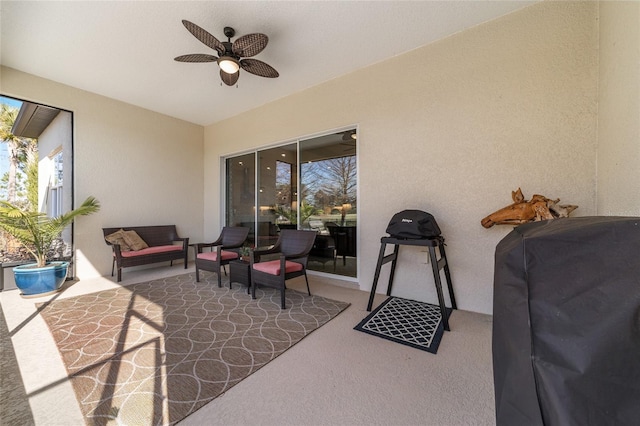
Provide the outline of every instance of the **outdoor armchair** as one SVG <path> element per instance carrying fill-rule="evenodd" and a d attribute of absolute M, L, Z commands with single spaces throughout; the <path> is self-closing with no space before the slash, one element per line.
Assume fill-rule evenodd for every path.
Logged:
<path fill-rule="evenodd" d="M 249 227 L 223 227 L 222 231 L 218 239 L 211 243 L 200 243 L 195 246 L 196 253 L 195 259 L 196 281 L 199 282 L 199 271 L 204 270 L 216 273 L 218 280 L 218 287 L 221 287 L 221 281 L 220 268 L 232 261 L 240 258 L 239 250 L 246 241 L 249 231 Z M 204 248 L 209 248 L 209 251 L 205 251 Z"/>
<path fill-rule="evenodd" d="M 275 245 L 269 249 L 251 251 L 250 265 L 252 288 L 252 299 L 256 298 L 255 290 L 258 285 L 271 287 L 280 290 L 281 296 L 281 308 L 285 309 L 285 292 L 286 288 L 285 280 L 304 275 L 308 292 L 311 296 L 306 270 L 308 257 L 314 243 L 317 233 L 313 231 L 282 229 Z M 279 254 L 279 259 L 260 261 L 260 257 L 271 254 Z"/>

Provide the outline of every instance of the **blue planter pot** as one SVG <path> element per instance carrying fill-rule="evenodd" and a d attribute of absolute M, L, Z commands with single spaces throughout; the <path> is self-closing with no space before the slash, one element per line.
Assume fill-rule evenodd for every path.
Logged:
<path fill-rule="evenodd" d="M 53 293 L 59 291 L 66 278 L 69 264 L 68 262 L 52 262 L 43 267 L 39 268 L 32 264 L 17 266 L 13 268 L 16 286 L 22 291 L 22 296 L 28 297 L 37 295 L 41 296 Z"/>

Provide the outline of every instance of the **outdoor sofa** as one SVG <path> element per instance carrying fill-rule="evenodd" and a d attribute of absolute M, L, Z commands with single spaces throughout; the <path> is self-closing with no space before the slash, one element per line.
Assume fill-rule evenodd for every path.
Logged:
<path fill-rule="evenodd" d="M 169 261 L 171 266 L 174 260 L 183 260 L 185 270 L 187 267 L 189 238 L 183 238 L 178 235 L 175 224 L 158 226 L 112 227 L 103 229 L 105 242 L 113 248 L 112 277 L 117 268 L 117 282 L 121 282 L 122 268 L 144 265 Z"/>

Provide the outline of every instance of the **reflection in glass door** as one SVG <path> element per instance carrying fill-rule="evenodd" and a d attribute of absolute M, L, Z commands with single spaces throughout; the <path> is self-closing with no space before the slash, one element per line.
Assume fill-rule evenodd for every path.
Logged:
<path fill-rule="evenodd" d="M 300 217 L 303 229 L 312 229 L 318 232 L 316 244 L 308 265 L 308 269 L 348 276 L 357 277 L 357 175 L 356 158 L 357 136 L 356 129 L 306 140 L 300 142 L 300 180 L 301 196 Z"/>
<path fill-rule="evenodd" d="M 257 217 L 258 229 L 257 236 L 258 246 L 268 246 L 276 243 L 281 228 L 296 228 L 297 220 L 297 212 L 296 208 L 297 200 L 297 143 L 259 151 L 258 198 L 259 211 Z"/>
<path fill-rule="evenodd" d="M 226 218 L 225 223 L 229 226 L 245 226 L 251 229 L 249 236 L 250 243 L 254 245 L 255 239 L 255 228 L 254 224 L 255 214 L 255 153 L 251 153 L 231 158 L 226 159 Z"/>
<path fill-rule="evenodd" d="M 352 130 L 331 134 L 235 157 L 226 159 L 226 224 L 230 226 L 250 226 L 250 242 L 255 248 L 273 245 L 277 240 L 281 229 L 309 229 L 317 231 L 316 243 L 308 261 L 308 269 L 327 273 L 353 277 L 357 277 L 357 175 L 356 160 L 357 132 Z"/>

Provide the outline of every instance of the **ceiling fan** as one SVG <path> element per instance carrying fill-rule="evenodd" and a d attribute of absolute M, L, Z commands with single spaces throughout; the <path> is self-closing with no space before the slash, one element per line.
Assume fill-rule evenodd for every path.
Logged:
<path fill-rule="evenodd" d="M 341 145 L 345 146 L 347 147 L 343 150 L 344 152 L 355 151 L 356 146 L 357 136 L 356 129 L 354 129 L 347 131 L 343 132 L 341 139 L 342 139 Z"/>
<path fill-rule="evenodd" d="M 344 141 L 352 141 L 357 139 L 357 134 L 355 129 L 354 129 L 347 131 L 343 132 L 342 139 Z"/>
<path fill-rule="evenodd" d="M 205 45 L 213 49 L 218 53 L 219 57 L 207 54 L 190 54 L 178 56 L 174 60 L 180 62 L 217 62 L 220 68 L 220 76 L 225 85 L 232 86 L 238 81 L 240 68 L 254 75 L 270 78 L 276 78 L 280 75 L 273 67 L 257 59 L 245 59 L 256 55 L 264 49 L 268 42 L 268 38 L 265 34 L 257 33 L 248 34 L 240 37 L 231 43 L 231 37 L 235 37 L 235 30 L 230 27 L 224 27 L 224 33 L 228 40 L 225 42 L 221 42 L 208 32 L 190 21 L 182 20 L 183 24 L 189 32 Z"/>

